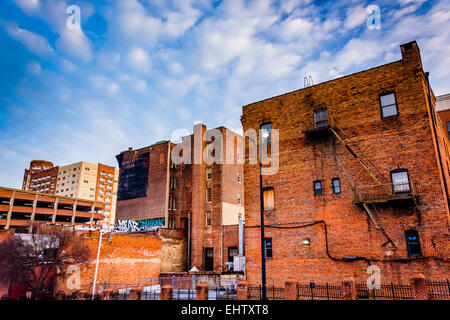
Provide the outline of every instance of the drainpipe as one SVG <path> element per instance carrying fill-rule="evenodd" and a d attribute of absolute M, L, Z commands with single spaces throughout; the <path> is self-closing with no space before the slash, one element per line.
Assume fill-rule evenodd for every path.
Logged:
<path fill-rule="evenodd" d="M 436 143 L 437 150 L 438 152 L 438 156 L 442 178 L 443 180 L 446 197 L 448 210 L 450 210 L 449 196 L 448 192 L 448 188 L 445 175 L 441 157 L 441 153 L 439 145 L 439 142 L 436 131 L 436 121 L 435 114 L 431 98 L 431 89 L 429 81 L 429 74 L 427 71 L 425 74 L 428 88 L 428 99 L 431 117 L 432 117 L 433 128 L 433 132 Z"/>
<path fill-rule="evenodd" d="M 191 269 L 191 248 L 190 250 L 191 242 L 191 212 L 189 212 L 188 215 L 188 249 L 188 259 L 187 264 L 188 268 L 187 272 L 188 271 Z"/>

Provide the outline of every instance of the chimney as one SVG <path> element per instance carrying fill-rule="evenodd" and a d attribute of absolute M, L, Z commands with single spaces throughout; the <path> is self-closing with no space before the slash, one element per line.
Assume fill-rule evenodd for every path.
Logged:
<path fill-rule="evenodd" d="M 420 50 L 418 46 L 416 40 L 400 45 L 402 57 L 402 60 L 407 64 L 414 66 L 415 68 L 419 68 L 422 69 L 422 63 L 420 54 Z"/>

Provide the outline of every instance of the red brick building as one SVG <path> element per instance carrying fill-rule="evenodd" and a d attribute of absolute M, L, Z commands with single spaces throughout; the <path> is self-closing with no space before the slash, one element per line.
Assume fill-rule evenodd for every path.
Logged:
<path fill-rule="evenodd" d="M 30 191 L 46 193 L 51 194 L 55 194 L 59 167 L 58 166 L 54 167 L 53 163 L 48 161 L 38 160 L 34 160 L 30 162 L 30 168 L 25 170 L 22 189 Z"/>
<path fill-rule="evenodd" d="M 116 217 L 118 228 L 130 231 L 140 231 L 160 227 L 184 230 L 188 242 L 187 257 L 187 268 L 197 267 L 200 271 L 227 271 L 227 262 L 233 262 L 233 256 L 238 254 L 238 219 L 244 217 L 243 196 L 243 166 L 241 136 L 223 127 L 206 131 L 206 126 L 199 124 L 194 127 L 194 134 L 184 137 L 182 143 L 176 144 L 169 141 L 164 141 L 136 150 L 130 149 L 117 155 L 120 171 Z M 185 158 L 177 162 L 172 160 L 172 155 Z M 212 148 L 212 141 L 217 144 L 220 148 Z"/>
<path fill-rule="evenodd" d="M 364 282 L 370 276 L 366 272 L 369 264 L 376 265 L 381 269 L 381 282 L 408 283 L 412 274 L 421 273 L 430 279 L 446 279 L 450 273 L 449 262 L 449 143 L 447 134 L 438 123 L 434 95 L 428 83 L 428 74 L 423 71 L 419 49 L 415 41 L 400 46 L 403 59 L 391 63 L 244 106 L 242 118 L 244 133 L 250 129 L 279 130 L 279 152 L 271 156 L 278 156 L 279 168 L 277 174 L 262 176 L 264 190 L 267 285 L 283 285 L 288 278 L 303 282 L 315 281 L 336 283 L 349 276 Z M 245 179 L 245 240 L 247 277 L 251 284 L 261 284 L 261 258 L 259 164 L 244 164 Z M 246 144 L 246 159 L 250 145 Z"/>
<path fill-rule="evenodd" d="M 448 133 L 449 138 L 450 136 L 450 94 L 445 94 L 447 95 L 443 95 L 436 97 L 436 109 L 438 113 L 440 121 L 443 127 L 444 131 Z"/>

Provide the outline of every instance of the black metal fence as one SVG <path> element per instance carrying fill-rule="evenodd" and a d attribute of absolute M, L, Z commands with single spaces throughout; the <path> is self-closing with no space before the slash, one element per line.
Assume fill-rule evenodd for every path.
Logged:
<path fill-rule="evenodd" d="M 340 285 L 330 284 L 326 283 L 325 285 L 319 284 L 308 284 L 297 284 L 297 300 L 303 300 L 307 299 L 312 300 L 338 300 L 342 299 L 342 286 Z"/>
<path fill-rule="evenodd" d="M 266 289 L 266 295 L 267 299 L 272 300 L 284 300 L 285 298 L 285 288 L 276 287 L 272 286 L 267 286 Z M 247 288 L 248 294 L 248 299 L 251 300 L 261 300 L 262 298 L 262 287 L 260 286 L 249 287 Z"/>
<path fill-rule="evenodd" d="M 372 300 L 413 300 L 412 292 L 410 285 L 395 284 L 382 284 L 372 289 L 369 289 L 366 283 L 361 284 L 355 284 L 356 292 L 356 298 L 359 300 L 369 299 Z"/>
<path fill-rule="evenodd" d="M 445 281 L 426 281 L 427 292 L 428 294 L 429 299 L 439 300 L 442 299 L 450 299 L 450 283 L 448 279 Z"/>

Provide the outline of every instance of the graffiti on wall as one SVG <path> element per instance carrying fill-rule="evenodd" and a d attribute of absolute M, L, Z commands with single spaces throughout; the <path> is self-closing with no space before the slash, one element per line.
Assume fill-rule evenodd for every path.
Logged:
<path fill-rule="evenodd" d="M 136 232 L 153 231 L 161 227 L 164 227 L 165 223 L 165 218 L 151 218 L 153 219 L 137 220 L 123 219 L 117 221 L 117 228 L 122 232 Z"/>

